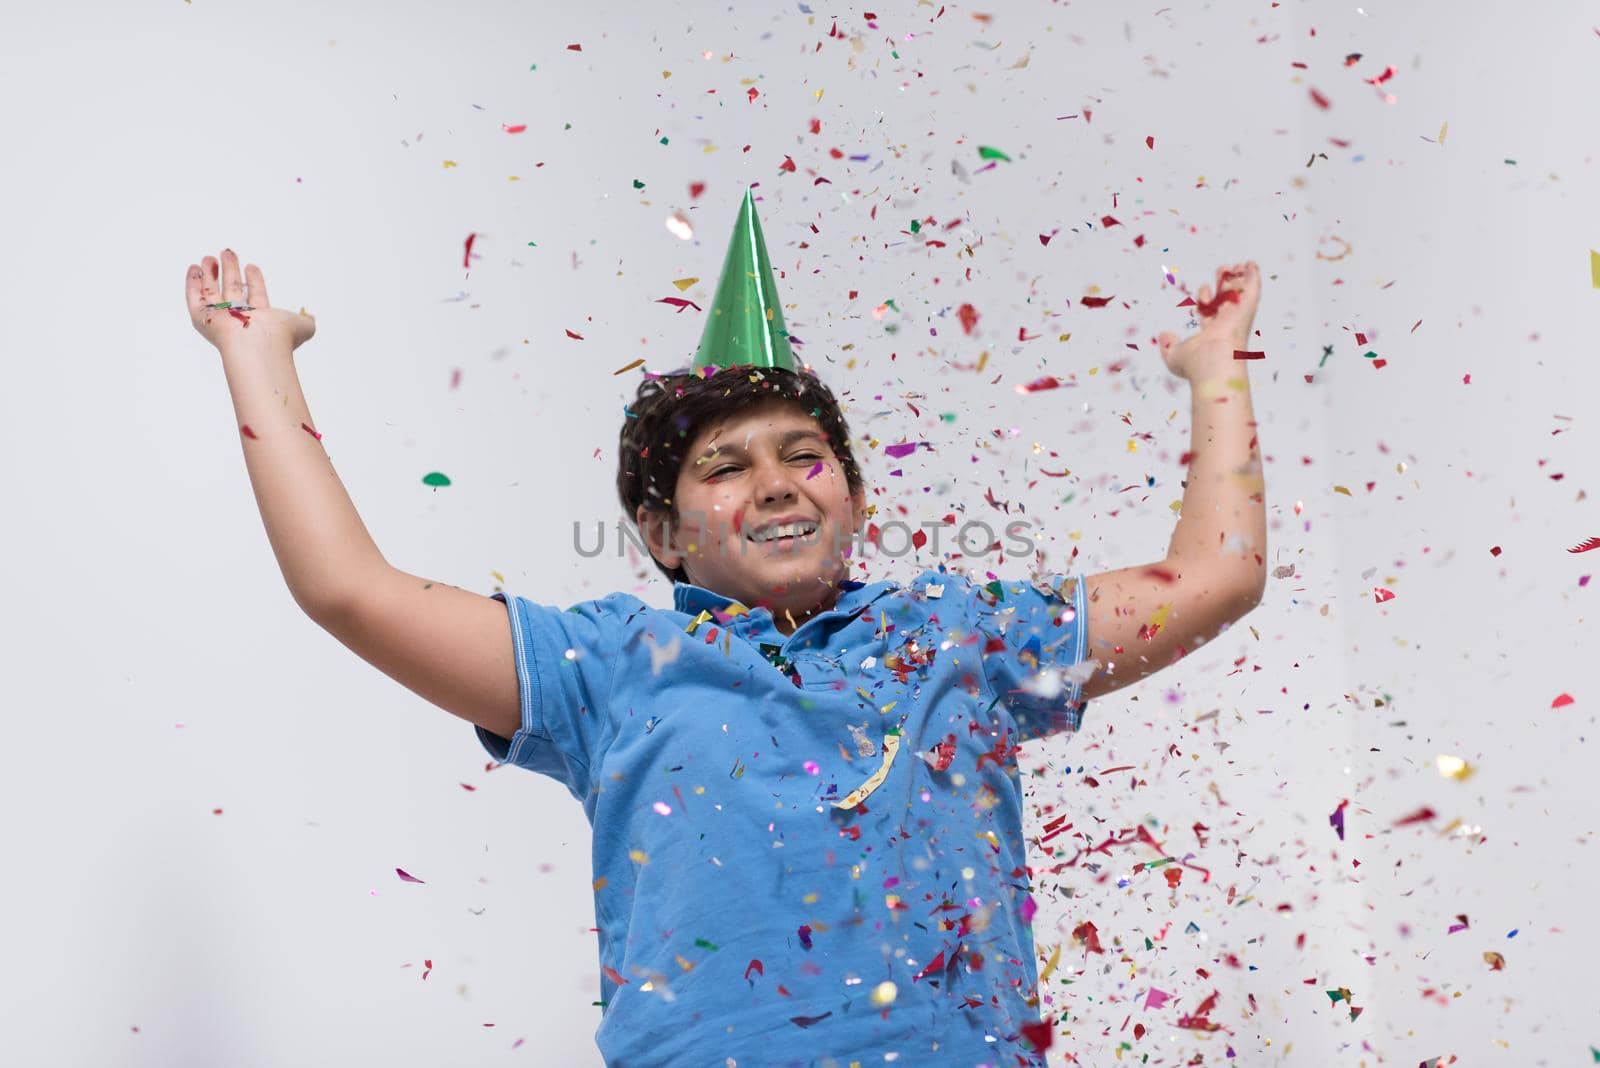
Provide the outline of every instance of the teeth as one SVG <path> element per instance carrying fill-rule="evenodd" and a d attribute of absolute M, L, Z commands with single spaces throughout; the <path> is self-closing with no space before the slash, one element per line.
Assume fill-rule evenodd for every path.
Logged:
<path fill-rule="evenodd" d="M 763 542 L 786 536 L 804 536 L 815 532 L 817 528 L 816 523 L 800 522 L 771 527 L 759 532 L 753 532 L 750 536 L 751 540 L 758 542 Z"/>

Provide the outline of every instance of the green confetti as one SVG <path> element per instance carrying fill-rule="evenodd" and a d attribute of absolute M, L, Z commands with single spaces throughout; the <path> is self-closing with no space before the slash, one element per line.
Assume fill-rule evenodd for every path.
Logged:
<path fill-rule="evenodd" d="M 669 143 L 669 139 L 666 135 L 660 138 L 659 143 L 662 145 L 666 145 Z"/>
<path fill-rule="evenodd" d="M 918 233 L 921 228 L 920 220 L 913 219 L 910 225 L 910 229 L 913 234 Z"/>
<path fill-rule="evenodd" d="M 431 472 L 423 477 L 424 484 L 434 487 L 441 487 L 451 485 L 451 481 L 445 474 L 438 472 Z"/>
<path fill-rule="evenodd" d="M 718 946 L 703 938 L 697 938 L 693 941 L 695 946 L 715 951 L 718 950 Z"/>
<path fill-rule="evenodd" d="M 988 146 L 979 146 L 979 150 L 980 158 L 987 159 L 999 159 L 1009 162 L 1010 158 L 999 149 Z"/>
<path fill-rule="evenodd" d="M 634 189 L 642 189 L 645 187 L 645 183 L 635 178 L 632 183 Z"/>

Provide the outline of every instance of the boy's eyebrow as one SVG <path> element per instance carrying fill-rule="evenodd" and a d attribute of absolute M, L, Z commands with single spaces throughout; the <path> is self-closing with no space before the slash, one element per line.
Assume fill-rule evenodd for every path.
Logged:
<path fill-rule="evenodd" d="M 781 450 L 799 439 L 813 438 L 821 442 L 826 441 L 817 430 L 808 428 L 796 428 L 783 433 L 778 439 L 777 446 Z M 731 442 L 720 444 L 713 442 L 704 452 L 699 459 L 700 463 L 720 453 L 730 453 L 741 454 L 745 452 L 743 446 Z"/>

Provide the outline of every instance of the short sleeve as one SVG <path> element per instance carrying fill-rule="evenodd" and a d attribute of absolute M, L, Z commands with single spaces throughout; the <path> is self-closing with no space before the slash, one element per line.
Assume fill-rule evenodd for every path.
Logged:
<path fill-rule="evenodd" d="M 993 696 L 1008 708 L 1023 742 L 1079 730 L 1086 703 L 1079 697 L 1086 677 L 1087 629 L 1086 583 L 1083 576 L 1051 575 L 1032 580 L 1015 581 L 997 580 L 984 585 L 973 583 L 971 623 L 981 639 L 983 674 Z"/>
<path fill-rule="evenodd" d="M 521 706 L 520 727 L 511 739 L 503 739 L 480 726 L 475 728 L 480 743 L 496 761 L 520 767 L 561 781 L 582 802 L 590 791 L 590 770 L 609 739 L 605 710 L 617 661 L 622 607 L 609 598 L 584 602 L 564 610 L 496 592 L 493 597 L 508 606 Z"/>

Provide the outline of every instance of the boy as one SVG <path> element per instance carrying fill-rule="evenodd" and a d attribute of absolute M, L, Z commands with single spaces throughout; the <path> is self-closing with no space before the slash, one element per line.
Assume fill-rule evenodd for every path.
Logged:
<path fill-rule="evenodd" d="M 1244 361 L 1260 280 L 1253 264 L 1225 272 L 1198 293 L 1202 330 L 1181 344 L 1165 333 L 1158 344 L 1170 370 L 1194 384 L 1194 451 L 1179 529 L 1162 564 L 1094 575 L 980 582 L 936 567 L 904 583 L 852 580 L 847 542 L 870 515 L 846 422 L 831 391 L 792 359 L 752 198 L 747 192 L 694 367 L 643 381 L 620 434 L 618 495 L 674 589 L 670 611 L 619 592 L 561 610 L 502 593 L 488 598 L 402 573 L 383 560 L 326 460 L 293 374 L 292 350 L 315 330 L 308 317 L 270 308 L 260 271 L 250 267 L 248 306 L 233 252 L 189 270 L 188 300 L 195 326 L 220 349 L 268 537 L 298 605 L 342 643 L 416 693 L 470 722 L 493 757 L 559 779 L 583 805 L 591 823 L 603 1014 L 595 1038 L 608 1065 L 1042 1065 L 1051 1030 L 1040 1018 L 1016 748 L 1024 741 L 1077 730 L 1086 702 L 1154 672 L 1259 603 L 1264 582 L 1264 517 Z"/>

